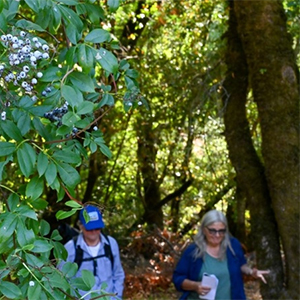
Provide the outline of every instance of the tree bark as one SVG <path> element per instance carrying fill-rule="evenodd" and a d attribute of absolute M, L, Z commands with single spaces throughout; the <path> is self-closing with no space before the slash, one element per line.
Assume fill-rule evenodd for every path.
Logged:
<path fill-rule="evenodd" d="M 230 0 L 229 5 L 230 9 L 229 26 L 227 34 L 228 41 L 226 57 L 226 61 L 228 69 L 226 79 L 224 83 L 224 96 L 223 96 L 225 108 L 224 120 L 225 126 L 225 135 L 229 151 L 229 155 L 237 175 L 237 182 L 247 200 L 251 216 L 251 231 L 253 239 L 253 244 L 257 253 L 257 263 L 259 269 L 270 269 L 272 273 L 268 278 L 268 285 L 267 289 L 262 286 L 262 294 L 265 299 L 276 299 L 283 285 L 283 269 L 281 259 L 277 225 L 271 205 L 271 199 L 265 175 L 265 170 L 257 154 L 253 145 L 246 113 L 246 105 L 248 90 L 248 67 L 242 45 L 237 30 L 237 22 L 234 9 L 236 2 Z"/>
<path fill-rule="evenodd" d="M 281 1 L 234 1 L 239 33 L 244 48 L 249 69 L 249 73 L 254 99 L 257 103 L 260 120 L 262 139 L 262 153 L 265 165 L 265 174 L 277 222 L 285 256 L 286 268 L 285 289 L 279 298 L 294 299 L 299 298 L 299 169 L 299 79 L 291 38 L 287 31 L 285 15 Z"/>
<path fill-rule="evenodd" d="M 160 196 L 160 191 L 157 177 L 156 162 L 156 156 L 157 150 L 155 144 L 155 137 L 151 121 L 147 120 L 142 121 L 141 118 L 138 124 L 137 130 L 138 142 L 137 140 L 138 146 L 137 154 L 139 165 L 139 170 L 141 174 L 142 179 L 143 191 L 143 203 L 144 207 L 143 222 L 147 222 L 150 226 L 154 224 L 160 228 L 163 228 L 163 217 L 162 206 L 159 205 L 161 194 Z"/>

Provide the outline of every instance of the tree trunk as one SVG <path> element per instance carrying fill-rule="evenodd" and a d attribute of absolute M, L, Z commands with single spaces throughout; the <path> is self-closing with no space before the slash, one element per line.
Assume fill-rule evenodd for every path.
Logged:
<path fill-rule="evenodd" d="M 299 172 L 299 79 L 291 38 L 287 31 L 285 15 L 281 1 L 234 1 L 238 25 L 238 29 L 242 42 L 245 51 L 254 98 L 257 104 L 259 113 L 262 137 L 262 153 L 265 165 L 265 173 L 279 230 L 284 252 L 286 265 L 286 275 L 285 284 L 286 288 L 279 297 L 287 299 L 297 299 L 299 295 Z"/>
<path fill-rule="evenodd" d="M 251 217 L 251 231 L 256 252 L 258 268 L 263 269 L 269 268 L 273 274 L 268 277 L 268 291 L 262 287 L 262 293 L 265 299 L 276 299 L 282 287 L 283 272 L 280 251 L 280 247 L 276 222 L 273 211 L 271 207 L 271 200 L 267 183 L 265 178 L 264 169 L 253 146 L 248 122 L 246 112 L 246 104 L 248 89 L 248 70 L 245 56 L 241 42 L 238 35 L 236 18 L 233 8 L 236 2 L 230 1 L 230 8 L 229 29 L 227 33 L 228 43 L 226 57 L 226 61 L 228 68 L 226 79 L 224 83 L 224 98 L 225 112 L 224 116 L 225 128 L 225 135 L 229 151 L 229 155 L 237 174 L 237 182 L 247 200 L 249 206 Z"/>
<path fill-rule="evenodd" d="M 156 155 L 155 138 L 154 133 L 152 127 L 152 123 L 148 120 L 140 121 L 138 123 L 138 127 L 136 128 L 138 137 L 138 147 L 137 154 L 139 165 L 139 170 L 141 174 L 143 187 L 143 197 L 144 213 L 142 222 L 146 222 L 149 225 L 155 225 L 159 227 L 159 228 L 163 228 L 163 218 L 162 207 L 158 205 L 160 201 L 160 193 L 159 186 L 157 178 L 156 161 Z"/>

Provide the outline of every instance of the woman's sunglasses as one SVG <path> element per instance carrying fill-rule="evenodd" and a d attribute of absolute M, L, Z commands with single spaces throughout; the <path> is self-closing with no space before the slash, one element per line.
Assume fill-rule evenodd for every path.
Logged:
<path fill-rule="evenodd" d="M 222 235 L 224 235 L 226 233 L 226 229 L 222 229 L 218 230 L 212 228 L 206 227 L 211 235 L 216 236 L 217 234 Z"/>

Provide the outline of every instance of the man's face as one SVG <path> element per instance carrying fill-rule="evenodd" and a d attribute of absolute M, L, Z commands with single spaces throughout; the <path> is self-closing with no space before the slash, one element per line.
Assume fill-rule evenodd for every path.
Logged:
<path fill-rule="evenodd" d="M 100 242 L 100 235 L 101 229 L 86 230 L 82 224 L 81 227 L 81 228 L 84 238 L 88 245 L 90 244 L 93 245 L 96 243 Z"/>

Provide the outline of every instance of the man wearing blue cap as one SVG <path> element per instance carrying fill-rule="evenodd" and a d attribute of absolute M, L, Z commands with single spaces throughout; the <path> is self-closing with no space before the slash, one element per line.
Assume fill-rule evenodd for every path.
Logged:
<path fill-rule="evenodd" d="M 98 292 L 101 290 L 107 293 L 116 294 L 110 299 L 122 299 L 122 295 L 123 291 L 125 274 L 121 264 L 118 244 L 113 237 L 104 235 L 100 230 L 105 227 L 100 210 L 96 206 L 86 205 L 80 212 L 79 219 L 81 224 L 79 224 L 81 232 L 77 238 L 71 240 L 64 245 L 68 253 L 67 262 L 76 262 L 78 265 L 78 271 L 75 277 L 81 277 L 81 270 L 89 270 L 95 275 L 95 284 L 92 291 Z M 104 289 L 102 284 L 105 284 L 106 288 Z M 86 294 L 86 292 L 82 291 L 82 295 Z M 64 263 L 59 266 L 60 270 Z M 89 299 L 89 296 L 88 296 L 83 299 Z"/>

